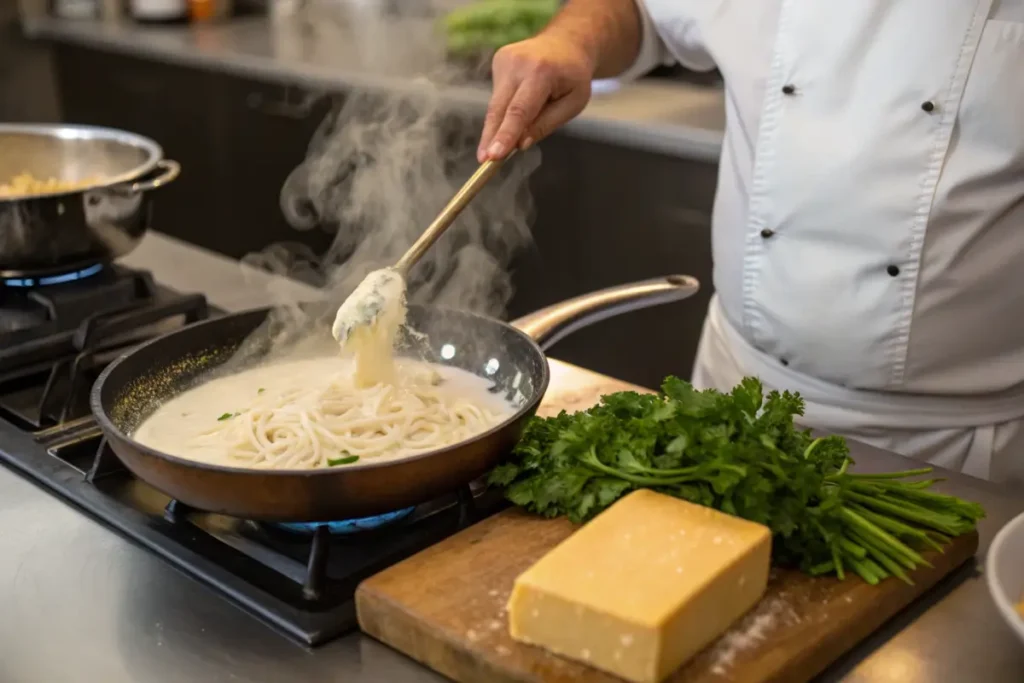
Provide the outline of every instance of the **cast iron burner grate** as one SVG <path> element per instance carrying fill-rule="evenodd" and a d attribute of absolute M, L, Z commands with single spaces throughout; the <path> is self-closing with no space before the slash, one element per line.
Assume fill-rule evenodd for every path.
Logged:
<path fill-rule="evenodd" d="M 68 280 L 30 288 L 0 286 L 0 415 L 27 429 L 40 429 L 88 414 L 88 392 L 99 371 L 125 349 L 168 329 L 203 319 L 208 316 L 208 305 L 203 295 L 181 295 L 157 286 L 149 273 L 113 266 L 78 280 Z"/>
<path fill-rule="evenodd" d="M 203 582 L 250 613 L 302 643 L 314 647 L 358 628 L 353 597 L 360 581 L 502 509 L 506 503 L 480 481 L 415 508 L 387 524 L 357 533 L 331 533 L 330 523 L 312 525 L 309 533 L 300 533 L 277 524 L 260 523 L 197 510 L 173 500 L 133 476 L 107 446 L 98 427 L 88 418 L 18 438 L 9 429 L 0 429 L 0 458 L 79 506 L 120 533 L 158 555 L 185 574 Z"/>

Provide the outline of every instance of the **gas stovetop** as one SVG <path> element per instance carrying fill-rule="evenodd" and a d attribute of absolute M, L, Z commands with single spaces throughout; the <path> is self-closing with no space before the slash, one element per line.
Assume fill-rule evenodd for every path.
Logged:
<path fill-rule="evenodd" d="M 429 503 L 373 518 L 316 524 L 279 525 L 232 518 L 188 508 L 134 477 L 115 457 L 89 413 L 87 394 L 102 367 L 131 347 L 170 328 L 213 315 L 203 296 L 177 294 L 154 284 L 148 273 L 118 269 L 105 273 L 105 278 L 16 291 L 0 289 L 0 461 L 65 499 L 298 641 L 315 646 L 357 628 L 353 598 L 358 582 L 500 509 L 504 503 L 478 482 Z M 3 329 L 20 303 L 23 311 L 42 302 L 50 317 L 18 328 L 16 345 Z"/>
<path fill-rule="evenodd" d="M 96 265 L 90 269 L 42 280 L 31 278 L 0 280 L 0 413 L 27 429 L 39 429 L 88 413 L 88 395 L 92 382 L 104 366 L 125 349 L 170 328 L 205 318 L 209 312 L 205 298 L 200 295 L 182 295 L 157 286 L 148 272 Z"/>

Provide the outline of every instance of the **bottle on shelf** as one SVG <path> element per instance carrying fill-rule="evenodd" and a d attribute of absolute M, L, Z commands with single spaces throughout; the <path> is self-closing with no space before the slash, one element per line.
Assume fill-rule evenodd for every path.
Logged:
<path fill-rule="evenodd" d="M 189 19 L 189 0 L 129 0 L 129 13 L 132 19 L 142 23 L 169 24 L 186 23 Z"/>
<path fill-rule="evenodd" d="M 56 18 L 67 19 L 81 20 L 96 19 L 99 15 L 99 5 L 97 0 L 53 0 L 51 7 L 51 12 Z"/>
<path fill-rule="evenodd" d="M 230 15 L 231 11 L 231 0 L 188 0 L 189 18 L 194 23 L 202 23 L 221 20 Z"/>

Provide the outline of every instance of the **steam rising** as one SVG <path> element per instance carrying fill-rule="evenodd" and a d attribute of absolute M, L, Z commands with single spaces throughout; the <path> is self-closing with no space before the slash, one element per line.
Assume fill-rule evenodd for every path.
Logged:
<path fill-rule="evenodd" d="M 303 15 L 319 26 L 318 33 L 338 39 L 346 29 L 338 21 L 358 27 L 358 39 L 345 43 L 359 66 L 387 77 L 405 76 L 402 92 L 350 91 L 323 121 L 310 144 L 305 160 L 291 173 L 281 192 L 281 207 L 288 222 L 298 231 L 321 229 L 334 233 L 333 243 L 325 254 L 313 254 L 307 247 L 280 243 L 245 258 L 246 264 L 322 287 L 326 301 L 336 308 L 371 270 L 394 264 L 476 168 L 475 154 L 481 118 L 445 106 L 444 89 L 458 83 L 458 74 L 443 62 L 443 42 L 427 3 L 407 1 L 380 10 L 381 3 L 335 2 L 329 6 L 307 6 Z M 529 222 L 533 208 L 526 181 L 539 162 L 539 153 L 533 152 L 510 161 L 409 274 L 408 291 L 410 303 L 427 303 L 501 316 L 513 293 L 509 270 L 513 257 L 530 243 Z M 417 87 L 409 87 L 411 77 L 418 77 Z M 354 69 L 352 61 L 338 68 Z"/>

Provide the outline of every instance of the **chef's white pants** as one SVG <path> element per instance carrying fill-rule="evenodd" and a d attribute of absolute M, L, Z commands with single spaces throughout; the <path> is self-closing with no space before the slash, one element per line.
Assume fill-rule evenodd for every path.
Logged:
<path fill-rule="evenodd" d="M 881 392 L 859 392 L 795 373 L 749 346 L 730 325 L 721 311 L 717 299 L 713 297 L 704 326 L 692 375 L 693 384 L 698 388 L 715 388 L 726 392 L 747 376 L 758 376 L 767 389 L 800 391 L 806 403 L 806 412 L 801 422 L 808 427 L 836 434 L 968 475 L 990 480 L 1024 483 L 1024 403 L 1017 415 L 1012 404 L 991 405 L 965 397 L 959 406 L 947 399 L 932 401 L 927 397 L 912 397 Z"/>

